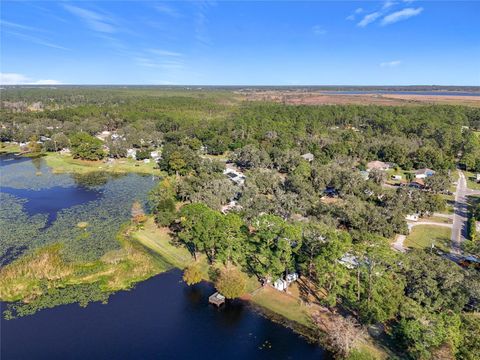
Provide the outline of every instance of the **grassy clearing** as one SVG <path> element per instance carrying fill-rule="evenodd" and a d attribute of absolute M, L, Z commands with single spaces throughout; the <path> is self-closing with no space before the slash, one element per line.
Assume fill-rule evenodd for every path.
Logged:
<path fill-rule="evenodd" d="M 431 247 L 433 243 L 436 248 L 440 248 L 441 250 L 446 252 L 450 251 L 451 243 L 451 229 L 446 227 L 442 227 L 433 225 L 418 225 L 420 226 L 415 226 L 410 234 L 407 238 L 404 244 L 407 247 L 414 248 L 418 248 L 422 249 Z"/>
<path fill-rule="evenodd" d="M 3 153 L 7 154 L 10 153 L 16 153 L 20 152 L 20 146 L 17 144 L 8 143 L 0 142 L 0 154 Z"/>
<path fill-rule="evenodd" d="M 144 247 L 131 239 L 127 234 L 122 232 L 118 239 L 122 246 L 121 250 L 114 250 L 107 253 L 99 260 L 91 262 L 66 263 L 61 255 L 61 245 L 57 244 L 44 247 L 33 253 L 25 256 L 4 267 L 0 271 L 0 300 L 5 301 L 20 301 L 28 302 L 40 297 L 48 288 L 62 288 L 73 285 L 96 284 L 102 291 L 109 292 L 130 288 L 136 283 L 174 267 L 162 258 L 152 257 Z"/>
<path fill-rule="evenodd" d="M 168 262 L 178 268 L 183 269 L 191 263 L 194 260 L 188 250 L 183 247 L 177 247 L 171 244 L 171 239 L 167 228 L 158 228 L 154 222 L 153 218 L 149 218 L 142 228 L 131 235 L 136 239 L 136 240 L 146 247 L 162 256 Z"/>
<path fill-rule="evenodd" d="M 453 222 L 453 220 L 452 219 L 438 216 L 434 216 L 430 217 L 422 218 L 421 221 L 428 221 L 440 223 L 447 224 L 452 224 Z"/>
<path fill-rule="evenodd" d="M 132 159 L 117 159 L 110 163 L 102 161 L 91 161 L 74 159 L 69 155 L 64 155 L 57 153 L 49 153 L 43 158 L 54 173 L 86 173 L 94 171 L 104 171 L 116 173 L 135 173 L 160 175 L 161 173 L 160 169 L 155 169 L 155 162 L 145 163 L 142 161 L 136 161 Z"/>
<path fill-rule="evenodd" d="M 272 311 L 290 320 L 308 327 L 312 326 L 306 307 L 300 304 L 300 300 L 297 298 L 276 290 L 270 287 L 263 287 L 252 296 L 252 301 L 259 306 Z"/>

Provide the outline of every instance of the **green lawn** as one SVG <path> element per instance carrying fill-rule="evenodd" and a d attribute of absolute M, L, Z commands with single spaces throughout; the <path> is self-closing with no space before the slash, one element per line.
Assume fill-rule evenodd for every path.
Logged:
<path fill-rule="evenodd" d="M 170 240 L 170 236 L 167 229 L 163 228 L 158 228 L 154 222 L 153 218 L 149 218 L 143 228 L 133 233 L 133 237 L 143 245 L 158 254 L 169 263 L 176 267 L 183 269 L 193 261 L 193 257 L 185 247 L 177 247 L 171 244 Z"/>
<path fill-rule="evenodd" d="M 120 173 L 135 173 L 160 175 L 161 171 L 158 169 L 154 169 L 156 164 L 153 160 L 149 163 L 143 163 L 143 161 L 136 161 L 132 159 L 116 159 L 113 163 L 109 163 L 102 161 L 90 161 L 74 159 L 70 156 L 57 153 L 48 153 L 43 159 L 46 161 L 47 165 L 51 167 L 54 172 L 59 173 L 85 173 L 95 171 L 104 171 Z"/>
<path fill-rule="evenodd" d="M 465 175 L 467 179 L 467 184 L 470 189 L 480 190 L 480 183 L 477 183 L 476 180 L 476 173 L 465 171 Z"/>
<path fill-rule="evenodd" d="M 5 143 L 1 142 L 0 143 L 0 153 L 18 153 L 20 150 L 20 148 L 18 144 Z"/>
<path fill-rule="evenodd" d="M 446 252 L 450 251 L 451 245 L 451 229 L 446 227 L 442 227 L 433 225 L 420 225 L 414 227 L 404 243 L 406 247 L 423 249 L 431 247 L 432 242 L 436 248 L 440 248 L 441 250 Z"/>
<path fill-rule="evenodd" d="M 300 304 L 298 299 L 276 290 L 270 287 L 265 287 L 260 290 L 252 297 L 252 301 L 256 304 L 260 306 L 276 313 L 292 321 L 294 321 L 308 327 L 312 326 L 306 307 Z"/>

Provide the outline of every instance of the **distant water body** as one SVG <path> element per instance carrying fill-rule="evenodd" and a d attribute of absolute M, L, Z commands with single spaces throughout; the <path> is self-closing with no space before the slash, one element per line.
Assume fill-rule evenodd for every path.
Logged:
<path fill-rule="evenodd" d="M 190 287 L 181 281 L 181 270 L 172 270 L 137 285 L 135 289 L 114 294 L 106 305 L 95 303 L 81 309 L 77 304 L 67 305 L 41 311 L 33 315 L 13 320 L 1 320 L 1 351 L 0 356 L 1 360 L 20 359 L 38 360 L 43 359 L 208 359 L 230 360 L 243 359 L 330 359 L 329 355 L 318 346 L 310 344 L 290 330 L 263 317 L 241 302 L 228 303 L 220 309 L 208 304 L 208 296 L 215 292 L 211 284 L 203 283 Z"/>
<path fill-rule="evenodd" d="M 393 91 L 371 90 L 366 90 L 362 91 L 356 90 L 350 90 L 348 91 L 321 91 L 322 93 L 327 94 L 336 95 L 334 94 L 357 95 L 377 94 L 382 95 L 409 95 L 432 96 L 467 96 L 480 97 L 480 92 L 465 92 L 443 91 Z"/>

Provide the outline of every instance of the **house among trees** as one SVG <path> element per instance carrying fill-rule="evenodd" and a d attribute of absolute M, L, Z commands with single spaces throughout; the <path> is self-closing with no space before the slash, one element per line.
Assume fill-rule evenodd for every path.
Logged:
<path fill-rule="evenodd" d="M 384 162 L 376 160 L 368 163 L 367 162 L 367 167 L 368 171 L 375 170 L 385 171 L 391 168 L 391 164 Z"/>
<path fill-rule="evenodd" d="M 425 184 L 422 178 L 418 178 L 410 182 L 408 186 L 414 188 L 419 189 L 423 189 L 425 186 Z"/>
<path fill-rule="evenodd" d="M 137 150 L 132 148 L 128 149 L 127 150 L 127 157 L 129 157 L 135 160 L 136 160 L 136 156 Z"/>
<path fill-rule="evenodd" d="M 314 159 L 314 155 L 311 153 L 306 153 L 300 156 L 305 160 L 309 162 L 312 162 Z"/>
<path fill-rule="evenodd" d="M 273 283 L 273 287 L 279 291 L 286 291 L 288 285 L 287 281 L 281 278 L 279 278 Z"/>
<path fill-rule="evenodd" d="M 289 283 L 291 283 L 297 280 L 298 280 L 299 276 L 298 273 L 294 272 L 294 273 L 287 274 L 286 277 L 286 281 Z"/>
<path fill-rule="evenodd" d="M 415 214 L 410 214 L 406 215 L 405 219 L 408 221 L 418 221 L 419 217 L 419 214 L 417 213 L 413 213 Z"/>
<path fill-rule="evenodd" d="M 227 163 L 227 167 L 223 172 L 231 181 L 240 186 L 244 185 L 245 179 L 245 175 L 239 170 L 230 166 L 229 167 Z"/>
<path fill-rule="evenodd" d="M 435 171 L 427 168 L 423 168 L 425 169 L 420 169 L 415 172 L 415 178 L 418 179 L 424 179 L 431 176 L 435 175 Z"/>
<path fill-rule="evenodd" d="M 480 173 L 477 173 L 476 175 L 476 179 L 477 183 L 480 183 Z"/>

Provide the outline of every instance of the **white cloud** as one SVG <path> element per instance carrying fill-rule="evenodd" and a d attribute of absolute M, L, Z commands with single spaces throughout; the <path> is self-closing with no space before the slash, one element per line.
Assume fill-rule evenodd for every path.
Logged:
<path fill-rule="evenodd" d="M 390 68 L 399 66 L 401 64 L 401 60 L 392 60 L 394 61 L 384 62 L 380 63 L 380 67 L 388 67 Z"/>
<path fill-rule="evenodd" d="M 353 13 L 346 17 L 346 20 L 353 21 L 355 20 L 356 16 L 356 15 L 360 14 L 364 12 L 364 9 L 362 8 L 357 8 Z"/>
<path fill-rule="evenodd" d="M 159 49 L 149 49 L 149 53 L 150 52 L 157 55 L 162 56 L 175 57 L 179 57 L 184 56 L 180 53 L 167 50 Z"/>
<path fill-rule="evenodd" d="M 312 32 L 316 35 L 323 35 L 327 33 L 328 32 L 319 25 L 316 25 L 312 27 Z"/>
<path fill-rule="evenodd" d="M 424 8 L 421 7 L 417 8 L 406 8 L 399 11 L 397 11 L 386 16 L 382 19 L 381 24 L 383 26 L 395 23 L 399 21 L 405 20 L 412 17 L 419 15 L 423 10 L 423 9 Z"/>
<path fill-rule="evenodd" d="M 378 18 L 382 16 L 382 13 L 380 12 L 376 12 L 365 15 L 363 18 L 358 24 L 357 22 L 357 26 L 362 27 L 364 27 L 378 19 Z"/>
<path fill-rule="evenodd" d="M 68 4 L 62 6 L 68 11 L 82 20 L 86 23 L 89 28 L 95 31 L 105 33 L 113 33 L 117 32 L 113 19 L 109 17 L 96 12 Z"/>
<path fill-rule="evenodd" d="M 62 82 L 55 80 L 48 79 L 46 80 L 34 80 L 22 74 L 16 73 L 0 73 L 0 84 L 3 85 L 58 85 Z"/>
<path fill-rule="evenodd" d="M 397 4 L 396 2 L 389 0 L 388 0 L 384 2 L 382 9 L 387 9 Z"/>

